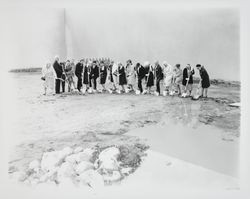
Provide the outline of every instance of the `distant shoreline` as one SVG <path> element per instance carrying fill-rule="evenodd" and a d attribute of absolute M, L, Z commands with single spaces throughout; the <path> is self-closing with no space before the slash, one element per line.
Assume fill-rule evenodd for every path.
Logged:
<path fill-rule="evenodd" d="M 218 79 L 211 79 L 210 81 L 212 85 L 230 86 L 238 87 L 240 87 L 240 81 L 234 81 Z M 41 66 L 36 68 L 28 68 L 12 69 L 7 72 L 14 73 L 30 73 L 41 72 L 42 70 Z M 194 77 L 193 81 L 195 82 L 193 83 L 197 83 L 199 82 L 199 78 L 195 77 Z"/>
<path fill-rule="evenodd" d="M 42 70 L 42 68 L 40 67 L 36 67 L 38 68 L 26 68 L 12 69 L 7 72 L 14 73 L 22 73 L 37 72 L 41 72 Z"/>

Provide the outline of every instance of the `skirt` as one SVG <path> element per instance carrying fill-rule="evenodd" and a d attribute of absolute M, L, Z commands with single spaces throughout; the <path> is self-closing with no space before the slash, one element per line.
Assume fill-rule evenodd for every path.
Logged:
<path fill-rule="evenodd" d="M 166 76 L 164 79 L 164 85 L 167 87 L 171 86 L 173 77 L 172 75 L 168 75 L 170 76 Z"/>
<path fill-rule="evenodd" d="M 83 84 L 87 85 L 88 83 L 89 85 L 89 80 L 88 73 L 86 71 L 83 75 Z"/>
<path fill-rule="evenodd" d="M 127 83 L 127 81 L 125 73 L 123 75 L 122 73 L 119 77 L 119 85 L 126 85 Z"/>
<path fill-rule="evenodd" d="M 146 80 L 146 87 L 150 87 L 154 85 L 154 79 L 152 71 L 151 73 L 150 71 L 149 75 Z"/>
<path fill-rule="evenodd" d="M 209 79 L 206 79 L 202 80 L 201 84 L 202 88 L 206 88 L 210 87 L 210 83 Z"/>
<path fill-rule="evenodd" d="M 100 76 L 100 84 L 105 84 L 106 83 L 107 73 L 101 73 Z"/>
<path fill-rule="evenodd" d="M 130 74 L 127 78 L 128 84 L 133 85 L 134 85 L 136 81 L 136 77 L 134 73 Z"/>

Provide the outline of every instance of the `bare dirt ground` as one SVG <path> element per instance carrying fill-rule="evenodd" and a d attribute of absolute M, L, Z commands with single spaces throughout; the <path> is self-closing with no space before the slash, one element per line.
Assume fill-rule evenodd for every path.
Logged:
<path fill-rule="evenodd" d="M 228 87 L 217 85 L 210 86 L 209 94 L 210 98 L 197 101 L 193 101 L 189 98 L 184 99 L 177 97 L 167 97 L 148 95 L 122 94 L 121 95 L 104 93 L 100 94 L 73 95 L 65 94 L 54 96 L 42 96 L 42 82 L 40 79 L 40 74 L 24 74 L 10 74 L 16 91 L 15 94 L 15 114 L 13 114 L 12 129 L 11 133 L 8 137 L 10 150 L 9 167 L 9 172 L 20 170 L 25 170 L 30 161 L 41 157 L 43 152 L 54 150 L 59 150 L 67 146 L 74 147 L 80 146 L 86 148 L 94 146 L 98 146 L 102 147 L 115 145 L 120 146 L 124 145 L 131 146 L 138 144 L 151 147 L 147 141 L 153 135 L 146 137 L 140 136 L 135 133 L 127 133 L 139 129 L 143 129 L 151 131 L 155 126 L 169 127 L 169 132 L 174 133 L 173 125 L 181 125 L 184 129 L 187 128 L 189 132 L 202 126 L 203 129 L 215 129 L 216 135 L 216 139 L 211 142 L 222 142 L 227 143 L 225 147 L 232 146 L 227 152 L 231 163 L 236 166 L 238 155 L 235 146 L 237 148 L 240 129 L 240 108 L 227 106 L 231 103 L 240 101 L 240 94 L 239 87 Z M 202 130 L 195 134 L 190 134 L 192 139 L 206 139 L 206 137 L 195 136 L 201 134 L 206 134 L 206 130 Z M 200 158 L 204 155 L 200 153 Z M 168 153 L 166 150 L 161 152 Z"/>

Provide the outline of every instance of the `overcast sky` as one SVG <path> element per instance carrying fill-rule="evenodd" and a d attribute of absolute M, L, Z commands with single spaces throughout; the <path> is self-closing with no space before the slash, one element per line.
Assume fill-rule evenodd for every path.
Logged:
<path fill-rule="evenodd" d="M 1 67 L 9 68 L 28 67 L 40 67 L 49 61 L 52 61 L 53 57 L 58 54 L 61 58 L 74 58 L 77 60 L 84 57 L 109 57 L 122 62 L 128 59 L 141 62 L 148 61 L 153 62 L 158 59 L 161 62 L 165 60 L 173 65 L 179 63 L 184 67 L 188 62 L 192 65 L 199 63 L 204 64 L 212 78 L 220 78 L 234 80 L 240 80 L 239 41 L 240 41 L 239 28 L 239 13 L 237 9 L 230 8 L 181 8 L 177 7 L 173 8 L 163 4 L 146 5 L 129 3 L 120 5 L 118 4 L 106 4 L 84 3 L 77 6 L 74 4 L 68 4 L 51 7 L 46 6 L 33 8 L 29 7 L 11 7 L 0 10 L 1 19 L 4 16 L 8 23 L 1 23 L 1 49 L 0 53 L 2 57 L 1 62 Z"/>

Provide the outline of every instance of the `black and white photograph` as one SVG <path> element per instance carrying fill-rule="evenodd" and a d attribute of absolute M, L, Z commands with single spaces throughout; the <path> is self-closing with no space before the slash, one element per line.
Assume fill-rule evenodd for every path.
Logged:
<path fill-rule="evenodd" d="M 0 120 L 1 142 L 1 169 L 3 190 L 1 198 L 163 198 L 197 198 L 213 196 L 213 198 L 249 198 L 247 188 L 250 184 L 248 151 L 249 141 L 249 121 L 247 112 L 249 100 L 249 76 L 247 72 L 249 49 L 247 43 L 250 34 L 247 16 L 247 1 L 156 1 L 72 0 L 48 0 L 22 1 L 12 0 L 1 2 L 0 10 L 1 104 Z"/>

